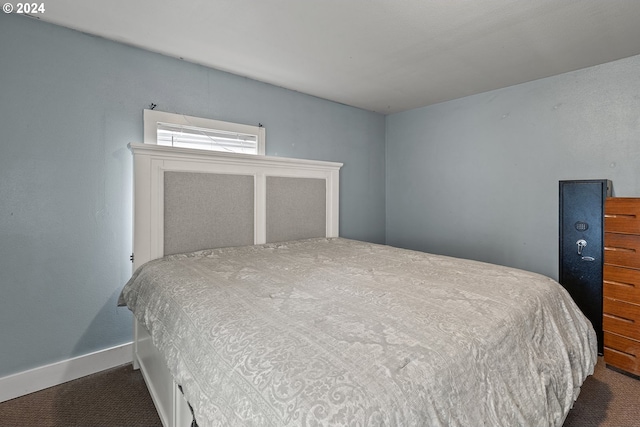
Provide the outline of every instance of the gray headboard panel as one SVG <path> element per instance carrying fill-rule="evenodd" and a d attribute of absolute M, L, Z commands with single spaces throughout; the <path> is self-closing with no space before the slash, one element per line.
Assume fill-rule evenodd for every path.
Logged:
<path fill-rule="evenodd" d="M 210 248 L 250 245 L 254 243 L 254 177 L 247 175 L 237 175 L 206 173 L 176 172 L 164 172 L 164 255 L 188 252 Z"/>
<path fill-rule="evenodd" d="M 338 237 L 339 171 L 342 163 L 195 150 L 146 144 L 129 144 L 134 156 L 134 269 L 148 261 L 165 255 L 216 247 L 247 245 L 312 237 Z"/>
<path fill-rule="evenodd" d="M 268 176 L 266 182 L 266 243 L 326 236 L 326 179 L 278 177 Z"/>

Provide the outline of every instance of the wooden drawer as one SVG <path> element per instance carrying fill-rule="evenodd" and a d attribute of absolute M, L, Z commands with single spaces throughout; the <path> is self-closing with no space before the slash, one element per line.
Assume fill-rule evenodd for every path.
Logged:
<path fill-rule="evenodd" d="M 603 295 L 610 298 L 638 304 L 640 304 L 640 270 L 626 268 L 605 264 L 603 274 Z"/>
<path fill-rule="evenodd" d="M 640 305 L 632 304 L 604 297 L 603 300 L 603 330 L 625 336 L 636 340 L 640 340 Z"/>
<path fill-rule="evenodd" d="M 632 235 L 606 232 L 604 242 L 604 261 L 606 264 L 610 264 L 635 268 L 640 268 L 640 235 Z"/>
<path fill-rule="evenodd" d="M 640 234 L 640 198 L 607 198 L 605 202 L 605 229 L 607 232 L 630 233 Z"/>
<path fill-rule="evenodd" d="M 640 375 L 640 342 L 623 337 L 612 333 L 604 332 L 604 358 L 606 363 L 636 375 Z"/>

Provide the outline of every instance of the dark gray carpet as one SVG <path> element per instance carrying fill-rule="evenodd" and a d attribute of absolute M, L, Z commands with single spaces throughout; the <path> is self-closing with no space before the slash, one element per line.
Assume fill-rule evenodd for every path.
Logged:
<path fill-rule="evenodd" d="M 59 426 L 76 427 L 116 426 L 139 427 L 162 427 L 139 370 L 133 371 L 130 364 L 92 375 L 0 404 L 0 427 L 55 427 Z M 580 396 L 569 414 L 563 427 L 640 427 L 640 381 L 605 367 L 603 360 L 600 357 L 594 375 L 588 378 L 582 388 Z"/>
<path fill-rule="evenodd" d="M 161 422 L 139 371 L 134 371 L 131 365 L 125 365 L 120 367 L 94 374 L 9 401 L 0 403 L 0 427 L 93 427 L 102 426 L 135 427 L 161 427 Z"/>
<path fill-rule="evenodd" d="M 599 358 L 593 376 L 587 378 L 581 389 L 581 393 L 568 415 L 563 427 L 640 427 L 640 380 L 623 374 L 606 367 L 603 359 Z"/>

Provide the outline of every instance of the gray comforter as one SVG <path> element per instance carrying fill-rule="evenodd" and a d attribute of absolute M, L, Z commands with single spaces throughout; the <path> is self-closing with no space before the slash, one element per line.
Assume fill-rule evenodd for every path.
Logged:
<path fill-rule="evenodd" d="M 148 330 L 193 409 L 199 426 L 307 426 L 327 425 L 374 426 L 561 426 L 586 376 L 592 373 L 596 359 L 596 336 L 588 320 L 581 313 L 565 290 L 552 279 L 522 270 L 337 238 L 307 240 L 247 247 L 217 249 L 165 257 L 143 265 L 125 286 L 121 298 Z"/>

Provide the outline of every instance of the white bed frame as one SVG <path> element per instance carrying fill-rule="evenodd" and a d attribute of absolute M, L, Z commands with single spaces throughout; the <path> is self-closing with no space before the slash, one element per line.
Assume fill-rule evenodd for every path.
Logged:
<path fill-rule="evenodd" d="M 164 256 L 164 173 L 169 171 L 243 175 L 254 176 L 254 244 L 266 243 L 267 230 L 266 209 L 267 177 L 313 178 L 326 180 L 326 237 L 336 237 L 340 234 L 338 225 L 339 175 L 340 163 L 217 152 L 132 143 L 128 144 L 134 155 L 134 253 L 133 264 L 134 270 L 146 262 Z M 164 360 L 153 344 L 151 337 L 145 327 L 134 320 L 133 362 L 135 370 L 140 368 L 164 427 L 190 427 L 193 419 L 189 407 L 168 369 Z"/>

